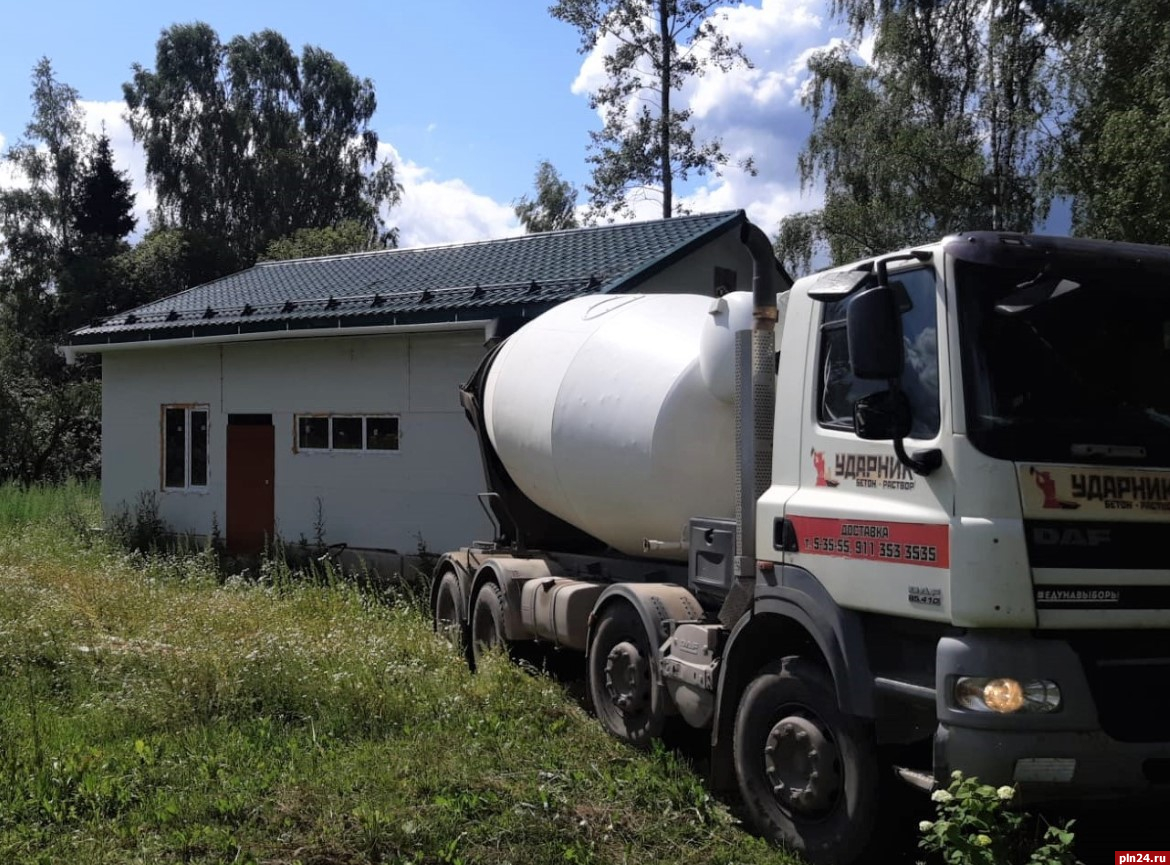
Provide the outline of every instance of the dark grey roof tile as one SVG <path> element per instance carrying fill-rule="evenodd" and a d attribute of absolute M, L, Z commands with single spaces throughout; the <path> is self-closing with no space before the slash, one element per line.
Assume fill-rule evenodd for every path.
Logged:
<path fill-rule="evenodd" d="M 343 325 L 399 317 L 455 320 L 471 314 L 494 314 L 531 306 L 544 306 L 593 291 L 628 290 L 683 250 L 747 220 L 742 210 L 645 222 L 602 226 L 457 245 L 382 251 L 331 257 L 265 263 L 114 316 L 72 333 L 71 343 L 80 345 L 132 338 L 135 333 L 150 339 L 180 338 L 237 326 L 249 330 L 278 329 L 305 321 L 330 318 Z"/>

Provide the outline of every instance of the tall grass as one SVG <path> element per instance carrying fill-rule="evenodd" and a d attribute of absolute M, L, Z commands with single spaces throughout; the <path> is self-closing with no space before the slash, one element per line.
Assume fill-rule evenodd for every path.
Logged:
<path fill-rule="evenodd" d="M 8 528 L 35 522 L 70 520 L 80 515 L 92 519 L 95 525 L 100 523 L 98 503 L 98 485 L 96 481 L 89 481 L 50 486 L 39 485 L 25 488 L 10 484 L 0 484 L 0 528 Z"/>
<path fill-rule="evenodd" d="M 339 863 L 786 862 L 786 858 L 744 833 L 692 772 L 669 752 L 637 753 L 606 737 L 557 683 L 498 660 L 473 677 L 415 604 L 377 599 L 340 581 L 305 580 L 271 562 L 250 578 L 222 577 L 207 554 L 135 556 L 76 531 L 99 518 L 94 487 L 23 490 L 0 487 L 0 863 L 260 862 L 335 865 Z"/>

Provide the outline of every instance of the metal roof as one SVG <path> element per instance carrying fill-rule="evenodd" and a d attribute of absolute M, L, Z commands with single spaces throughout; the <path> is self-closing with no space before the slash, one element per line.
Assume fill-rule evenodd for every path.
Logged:
<path fill-rule="evenodd" d="M 72 332 L 68 344 L 77 346 L 124 342 L 155 341 L 296 329 L 418 324 L 488 319 L 504 315 L 537 314 L 557 303 L 586 293 L 630 290 L 697 247 L 746 222 L 743 210 L 660 220 L 610 225 L 463 244 L 260 263 L 248 269 L 117 315 Z"/>

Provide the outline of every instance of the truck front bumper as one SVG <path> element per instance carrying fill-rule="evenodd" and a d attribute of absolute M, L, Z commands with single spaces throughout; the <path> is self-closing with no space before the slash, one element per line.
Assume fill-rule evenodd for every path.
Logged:
<path fill-rule="evenodd" d="M 1170 711 L 1160 709 L 1170 681 L 1170 668 L 1163 660 L 1170 649 L 1160 649 L 1161 657 L 1150 657 L 1145 645 L 1157 646 L 1160 641 L 1151 634 L 1134 637 L 1118 632 L 1068 638 L 1016 633 L 971 634 L 940 639 L 937 658 L 936 690 L 939 724 L 934 739 L 934 775 L 944 787 L 954 769 L 992 785 L 1016 784 L 1020 801 L 1028 803 L 1145 798 L 1155 795 L 1170 797 Z M 1036 678 L 1056 682 L 1061 692 L 1061 705 L 1053 712 L 1006 715 L 964 709 L 953 701 L 955 681 L 961 676 Z"/>
<path fill-rule="evenodd" d="M 1170 744 L 1130 743 L 1117 742 L 1102 732 L 1075 732 L 995 731 L 940 725 L 935 737 L 935 777 L 940 786 L 945 786 L 951 772 L 956 769 L 994 786 L 1015 784 L 1021 803 L 1097 800 L 1149 799 L 1152 794 L 1170 797 Z"/>

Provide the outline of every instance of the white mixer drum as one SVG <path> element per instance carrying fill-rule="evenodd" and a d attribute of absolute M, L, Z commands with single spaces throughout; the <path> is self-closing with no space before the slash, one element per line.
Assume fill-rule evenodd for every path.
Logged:
<path fill-rule="evenodd" d="M 734 475 L 733 356 L 734 330 L 750 327 L 751 294 L 739 291 L 718 300 L 696 295 L 593 295 L 565 302 L 521 328 L 505 342 L 488 372 L 483 399 L 486 430 L 494 448 L 520 490 L 544 509 L 627 554 L 643 556 L 643 539 L 679 541 L 689 518 L 734 516 Z M 685 558 L 685 551 L 650 553 L 665 558 Z"/>

